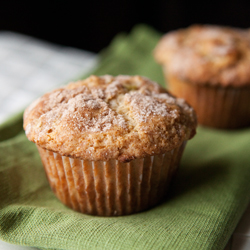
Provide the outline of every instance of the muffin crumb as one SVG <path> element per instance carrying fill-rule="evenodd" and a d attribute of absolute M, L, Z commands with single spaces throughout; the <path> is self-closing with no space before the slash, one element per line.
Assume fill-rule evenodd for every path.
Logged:
<path fill-rule="evenodd" d="M 245 86 L 249 84 L 250 80 L 250 73 L 249 69 L 250 65 L 250 33 L 248 29 L 243 29 L 212 25 L 193 25 L 185 29 L 181 29 L 170 32 L 163 36 L 154 50 L 154 54 L 156 61 L 164 66 L 167 72 L 183 80 L 197 84 L 208 84 L 227 86 Z"/>
<path fill-rule="evenodd" d="M 90 160 L 107 160 L 115 158 L 125 162 L 135 158 L 140 158 L 154 154 L 159 154 L 177 147 L 184 141 L 189 139 L 195 134 L 196 122 L 196 117 L 192 108 L 181 99 L 175 98 L 157 84 L 147 78 L 139 76 L 115 76 L 106 75 L 101 77 L 91 76 L 85 80 L 75 82 L 46 94 L 28 108 L 26 110 L 24 116 L 24 127 L 28 139 L 42 147 L 65 156 L 78 157 Z"/>

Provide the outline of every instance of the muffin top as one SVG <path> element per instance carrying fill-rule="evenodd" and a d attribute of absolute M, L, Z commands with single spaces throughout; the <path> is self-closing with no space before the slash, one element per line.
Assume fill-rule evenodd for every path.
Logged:
<path fill-rule="evenodd" d="M 29 140 L 34 142 L 41 147 L 66 156 L 75 157 L 88 160 L 102 160 L 117 159 L 122 162 L 126 162 L 135 158 L 139 158 L 151 155 L 160 154 L 173 149 L 181 145 L 183 141 L 187 140 L 194 136 L 197 123 L 195 114 L 193 109 L 182 99 L 174 97 L 156 83 L 144 77 L 138 76 L 128 76 L 120 75 L 115 77 L 108 75 L 102 76 L 90 76 L 89 78 L 72 83 L 62 88 L 57 89 L 44 95 L 30 105 L 24 112 L 24 129 Z"/>
<path fill-rule="evenodd" d="M 159 42 L 154 51 L 154 54 L 156 61 L 164 66 L 167 73 L 172 74 L 183 80 L 198 84 L 207 84 L 227 86 L 241 86 L 250 85 L 250 31 L 236 28 L 207 25 L 194 25 L 187 28 L 174 31 L 167 33 Z"/>

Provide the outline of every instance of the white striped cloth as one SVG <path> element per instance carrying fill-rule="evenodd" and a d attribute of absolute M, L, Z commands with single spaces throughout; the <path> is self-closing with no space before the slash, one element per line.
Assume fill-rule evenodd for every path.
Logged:
<path fill-rule="evenodd" d="M 97 63 L 97 56 L 93 53 L 69 47 L 55 45 L 26 36 L 9 32 L 0 32 L 0 124 L 9 116 L 24 108 L 33 100 L 44 93 L 66 83 L 71 80 L 81 76 L 94 67 Z"/>

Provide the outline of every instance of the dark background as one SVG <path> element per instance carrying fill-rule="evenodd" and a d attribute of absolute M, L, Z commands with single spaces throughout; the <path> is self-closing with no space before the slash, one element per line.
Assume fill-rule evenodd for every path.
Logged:
<path fill-rule="evenodd" d="M 97 52 L 106 47 L 117 33 L 122 32 L 129 32 L 133 26 L 139 23 L 144 23 L 149 25 L 162 32 L 188 26 L 194 23 L 216 24 L 246 28 L 250 26 L 250 1 L 233 0 L 223 1 L 195 1 L 173 0 L 165 1 L 161 0 L 147 1 L 125 0 L 109 1 L 93 0 L 77 2 L 75 1 L 46 1 L 34 1 L 2 0 L 0 4 L 0 30 L 9 30 L 25 34 L 55 43 Z"/>

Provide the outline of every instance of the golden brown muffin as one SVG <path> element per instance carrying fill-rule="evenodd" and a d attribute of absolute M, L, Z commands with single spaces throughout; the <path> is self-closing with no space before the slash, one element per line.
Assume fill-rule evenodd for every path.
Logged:
<path fill-rule="evenodd" d="M 177 168 L 186 141 L 194 136 L 196 127 L 196 117 L 193 109 L 181 99 L 174 97 L 156 83 L 144 77 L 136 76 L 115 76 L 106 75 L 99 77 L 95 76 L 76 82 L 46 94 L 33 103 L 24 112 L 24 127 L 27 137 L 37 145 L 51 186 L 56 195 L 64 204 L 80 212 L 105 216 L 129 214 L 144 210 L 161 202 L 165 194 L 165 190 Z"/>
<path fill-rule="evenodd" d="M 196 111 L 199 123 L 208 126 L 220 128 L 236 128 L 250 125 L 250 34 L 249 30 L 238 29 L 229 27 L 224 27 L 208 25 L 194 25 L 190 27 L 170 32 L 162 37 L 154 51 L 156 61 L 163 66 L 164 73 L 169 89 L 174 95 L 184 98 Z"/>

